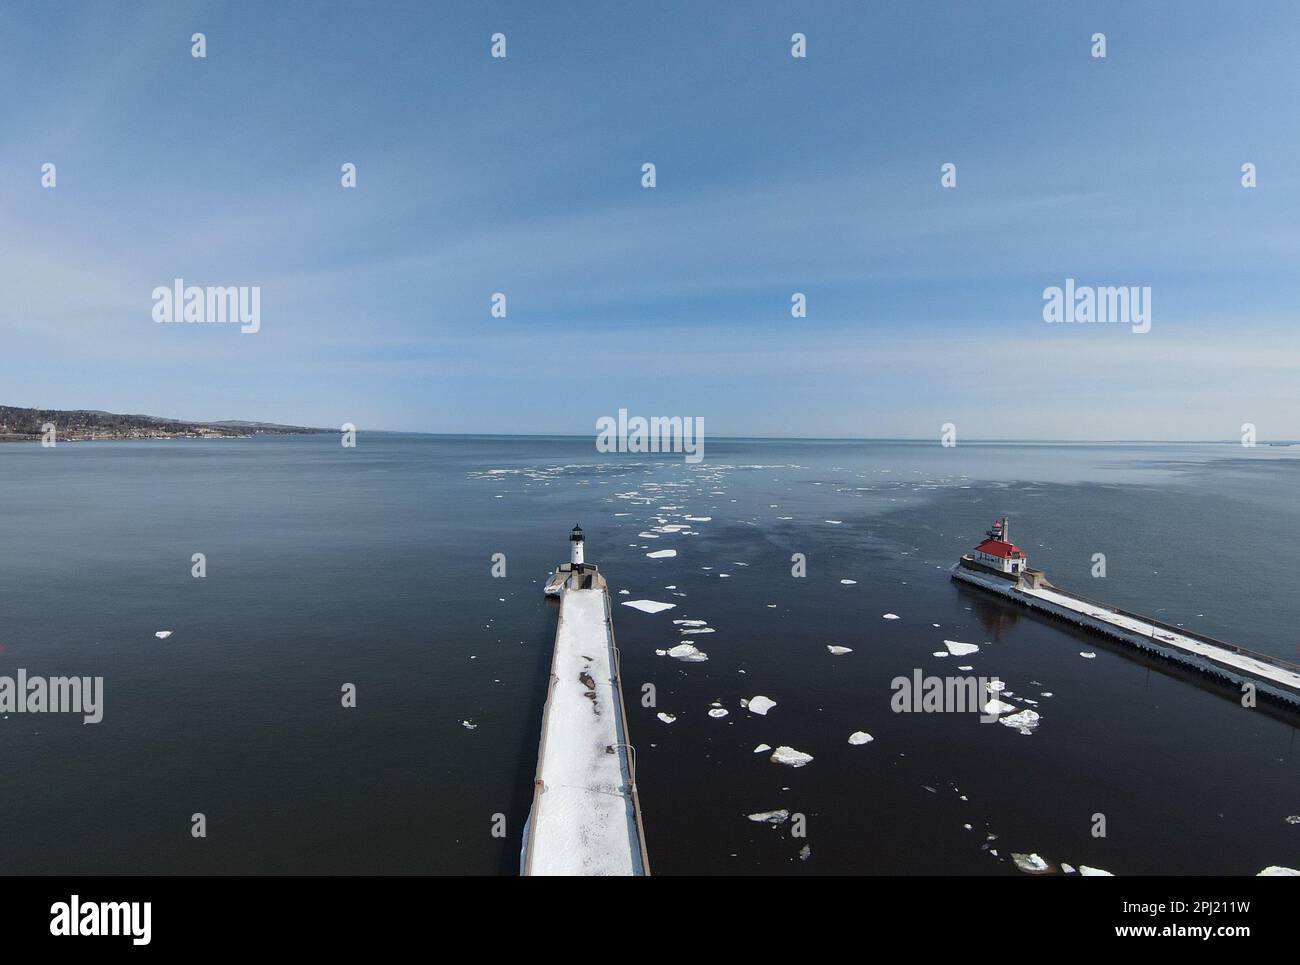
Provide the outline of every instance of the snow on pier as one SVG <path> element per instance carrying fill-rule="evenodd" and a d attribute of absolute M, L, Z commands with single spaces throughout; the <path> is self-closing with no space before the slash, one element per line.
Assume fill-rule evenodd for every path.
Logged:
<path fill-rule="evenodd" d="M 588 572 L 574 574 L 563 584 L 547 702 L 545 706 L 531 813 L 525 833 L 521 870 L 524 875 L 639 875 L 648 874 L 618 673 L 618 661 L 605 582 L 588 564 Z"/>
<path fill-rule="evenodd" d="M 1037 610 L 1042 611 L 1238 686 L 1249 682 L 1261 693 L 1296 707 L 1300 707 L 1300 667 L 1287 661 L 1251 651 L 1081 597 L 1052 586 L 1033 571 L 1040 578 L 1027 580 L 1022 576 L 1004 576 L 965 559 L 954 567 L 953 576 L 958 580 L 980 586 Z"/>

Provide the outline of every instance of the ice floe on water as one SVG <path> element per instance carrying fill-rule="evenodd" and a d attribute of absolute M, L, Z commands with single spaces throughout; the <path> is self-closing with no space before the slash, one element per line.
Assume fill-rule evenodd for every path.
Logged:
<path fill-rule="evenodd" d="M 749 711 L 756 714 L 765 716 L 770 709 L 776 705 L 775 701 L 763 695 L 758 695 L 749 699 L 746 706 Z"/>
<path fill-rule="evenodd" d="M 1080 652 L 1079 655 L 1084 658 L 1089 659 L 1095 658 L 1096 654 L 1095 652 Z"/>
<path fill-rule="evenodd" d="M 1026 709 L 999 719 L 999 723 L 1013 728 L 1023 735 L 1030 735 L 1037 728 L 1040 722 L 1040 715 L 1035 711 Z"/>
<path fill-rule="evenodd" d="M 1005 682 L 996 679 L 988 682 L 987 687 L 988 691 L 995 693 L 1000 693 L 1005 690 Z"/>
<path fill-rule="evenodd" d="M 949 654 L 956 656 L 963 656 L 979 652 L 980 648 L 978 645 L 952 640 L 943 640 Z"/>
<path fill-rule="evenodd" d="M 1080 876 L 1114 876 L 1111 872 L 1081 864 L 1078 869 Z"/>
<path fill-rule="evenodd" d="M 712 520 L 712 517 L 708 516 L 694 516 L 688 515 L 684 517 L 687 521 L 696 522 L 707 522 Z"/>
<path fill-rule="evenodd" d="M 827 645 L 827 648 L 830 654 L 835 655 L 842 655 L 854 652 L 851 648 L 835 645 Z"/>
<path fill-rule="evenodd" d="M 662 722 L 666 724 L 671 724 L 676 720 L 676 716 L 661 712 L 657 714 L 657 718 Z"/>
<path fill-rule="evenodd" d="M 708 716 L 712 718 L 722 718 L 728 716 L 728 712 L 725 708 L 715 707 L 708 710 Z"/>
<path fill-rule="evenodd" d="M 1257 876 L 1300 876 L 1300 870 L 1282 866 L 1272 865 L 1267 867 L 1257 874 Z"/>
<path fill-rule="evenodd" d="M 829 519 L 824 522 L 833 525 L 841 525 L 843 520 L 829 520 Z"/>
<path fill-rule="evenodd" d="M 897 620 L 901 618 L 898 615 L 893 613 L 886 613 L 882 615 L 882 619 L 891 620 Z"/>
<path fill-rule="evenodd" d="M 463 720 L 459 723 L 465 728 L 469 730 L 477 729 L 478 725 L 468 720 Z"/>
<path fill-rule="evenodd" d="M 646 613 L 652 614 L 675 608 L 675 604 L 666 603 L 648 600 L 636 600 L 632 601 L 623 601 L 621 605 L 628 606 Z"/>
<path fill-rule="evenodd" d="M 875 739 L 869 734 L 862 731 L 856 731 L 848 737 L 848 742 L 852 745 L 861 745 L 870 742 Z"/>
<path fill-rule="evenodd" d="M 172 635 L 173 631 L 167 630 L 161 630 L 155 632 L 155 637 L 159 639 L 167 639 Z"/>
<path fill-rule="evenodd" d="M 1031 874 L 1041 874 L 1051 871 L 1051 865 L 1036 853 L 1025 854 L 1013 852 L 1012 857 L 1018 870 Z"/>
<path fill-rule="evenodd" d="M 772 749 L 771 746 L 765 743 L 761 743 L 753 749 L 753 753 L 758 754 Z"/>
<path fill-rule="evenodd" d="M 677 551 L 673 549 L 664 549 L 666 550 L 654 551 L 645 554 L 648 558 L 655 559 L 671 558 L 677 556 Z"/>
<path fill-rule="evenodd" d="M 788 746 L 783 745 L 777 747 L 769 758 L 771 762 L 797 768 L 805 766 L 814 760 L 812 756 Z"/>
<path fill-rule="evenodd" d="M 790 812 L 784 808 L 780 810 L 754 813 L 747 816 L 750 821 L 761 823 L 780 824 L 788 820 L 790 816 Z"/>
<path fill-rule="evenodd" d="M 691 644 L 684 642 L 668 650 L 656 650 L 656 654 L 662 656 L 668 656 L 684 662 L 703 662 L 708 660 L 707 654 L 699 650 Z"/>
<path fill-rule="evenodd" d="M 1010 713 L 1019 709 L 1013 705 L 1009 704 L 997 699 L 992 699 L 984 705 L 983 711 L 985 715 L 998 715 Z"/>
<path fill-rule="evenodd" d="M 707 625 L 707 621 L 698 619 L 674 619 L 672 622 L 676 625 L 700 627 Z"/>
<path fill-rule="evenodd" d="M 841 579 L 840 582 L 843 585 L 856 585 L 857 581 L 849 579 Z"/>

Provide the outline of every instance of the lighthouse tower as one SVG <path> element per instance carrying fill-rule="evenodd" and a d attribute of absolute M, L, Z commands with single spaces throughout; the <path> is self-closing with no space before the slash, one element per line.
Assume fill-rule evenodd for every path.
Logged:
<path fill-rule="evenodd" d="M 578 569 L 584 565 L 584 537 L 583 532 L 580 526 L 575 524 L 572 530 L 569 538 L 571 543 L 571 561 L 573 568 Z"/>

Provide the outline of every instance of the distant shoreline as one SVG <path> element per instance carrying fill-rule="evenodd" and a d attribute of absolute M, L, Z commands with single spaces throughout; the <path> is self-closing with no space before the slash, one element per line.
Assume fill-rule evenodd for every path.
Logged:
<path fill-rule="evenodd" d="M 83 443 L 95 442 L 172 441 L 231 441 L 252 439 L 261 436 L 310 436 L 328 434 L 329 430 L 306 429 L 295 432 L 270 432 L 235 434 L 174 434 L 140 435 L 125 434 L 117 435 L 60 435 L 56 437 L 58 443 L 74 442 Z M 39 435 L 0 435 L 0 444 L 40 443 L 43 438 Z"/>

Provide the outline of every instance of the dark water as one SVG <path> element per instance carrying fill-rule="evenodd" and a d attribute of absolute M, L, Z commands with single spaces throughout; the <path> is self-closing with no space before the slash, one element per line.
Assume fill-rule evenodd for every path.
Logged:
<path fill-rule="evenodd" d="M 1293 724 L 1114 652 L 1102 641 L 1028 615 L 951 582 L 946 568 L 1004 511 L 1015 539 L 1058 585 L 1293 660 L 1300 640 L 1300 450 L 1206 446 L 1061 446 L 709 441 L 704 464 L 595 454 L 590 440 L 368 436 L 352 451 L 325 437 L 236 441 L 0 446 L 0 673 L 104 675 L 107 708 L 95 727 L 72 715 L 14 715 L 0 721 L 0 868 L 7 872 L 275 872 L 514 873 L 528 803 L 555 615 L 540 587 L 579 521 L 618 601 L 645 598 L 678 605 L 656 616 L 615 607 L 651 864 L 655 873 L 1010 873 L 1013 850 L 1124 873 L 1255 873 L 1270 863 L 1300 867 L 1300 752 Z M 958 673 L 957 664 L 1004 680 L 1012 693 L 1037 700 L 1042 723 L 1029 736 L 966 714 L 893 714 L 889 681 L 897 675 Z M 655 654 L 680 642 L 673 619 L 704 619 L 716 632 L 690 637 L 710 658 L 690 665 Z M 746 814 L 783 808 L 806 816 L 807 838 L 746 820 Z M 752 748 L 788 744 L 816 758 L 801 770 L 778 766 Z M 686 514 L 712 517 L 686 533 L 637 536 Z M 981 645 L 972 657 L 933 657 L 947 638 Z M 778 702 L 765 718 L 749 714 L 738 702 L 761 693 Z M 192 813 L 207 815 L 207 839 L 190 837 Z M 208 578 L 190 577 L 193 553 L 207 554 Z M 342 684 L 358 686 L 358 708 L 340 707 Z M 791 577 L 791 554 L 807 555 L 808 577 Z M 507 577 L 490 577 L 492 554 L 506 554 Z M 1107 555 L 1107 578 L 1089 576 L 1096 552 Z M 656 685 L 656 708 L 638 703 L 644 683 Z M 1092 837 L 1093 814 L 1105 814 L 1107 837 Z M 495 813 L 506 815 L 507 838 L 492 837 Z M 705 715 L 715 700 L 731 711 L 721 720 Z M 846 743 L 860 729 L 875 739 L 862 747 Z M 656 561 L 644 553 L 669 548 L 679 555 Z"/>

